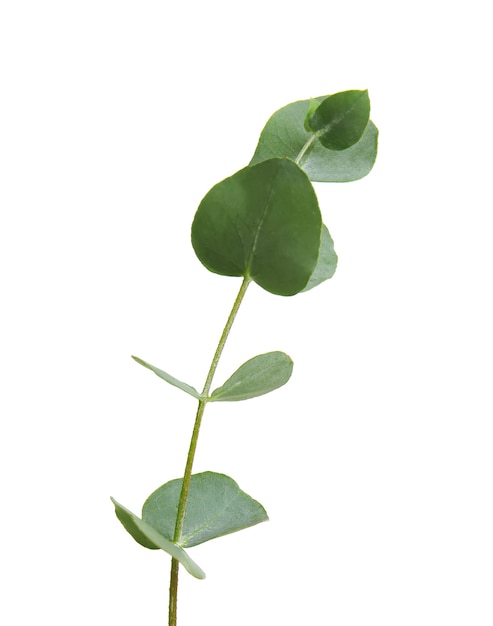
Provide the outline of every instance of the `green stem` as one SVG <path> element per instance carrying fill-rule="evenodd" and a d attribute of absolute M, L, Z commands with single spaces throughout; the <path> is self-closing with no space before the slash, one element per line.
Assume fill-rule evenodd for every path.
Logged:
<path fill-rule="evenodd" d="M 182 534 L 191 479 L 193 465 L 202 419 L 213 379 L 215 373 L 227 339 L 251 279 L 245 276 L 224 328 L 211 363 L 198 406 L 186 464 L 178 506 L 174 537 L 174 542 L 179 543 Z M 179 564 L 176 559 L 172 559 L 170 582 L 169 607 L 169 626 L 176 626 L 177 616 L 177 601 Z"/>
<path fill-rule="evenodd" d="M 312 134 L 306 142 L 298 154 L 295 160 L 296 165 L 301 165 L 301 162 L 304 157 L 308 156 L 307 154 L 309 150 L 313 149 L 313 145 L 317 138 L 317 134 Z"/>
<path fill-rule="evenodd" d="M 179 563 L 176 559 L 172 558 L 171 567 L 170 583 L 169 596 L 169 616 L 168 620 L 169 626 L 176 626 L 177 620 L 177 606 L 178 584 L 178 579 Z"/>

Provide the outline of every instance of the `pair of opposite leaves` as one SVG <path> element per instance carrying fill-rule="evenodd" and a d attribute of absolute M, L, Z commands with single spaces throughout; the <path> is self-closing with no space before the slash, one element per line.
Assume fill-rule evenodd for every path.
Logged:
<path fill-rule="evenodd" d="M 370 170 L 376 154 L 376 131 L 369 121 L 370 105 L 367 91 L 348 91 L 324 98 L 289 105 L 272 116 L 262 133 L 254 156 L 249 166 L 214 186 L 200 203 L 192 225 L 192 242 L 196 255 L 206 268 L 218 274 L 243 277 L 252 280 L 271 293 L 288 296 L 310 289 L 333 275 L 336 269 L 337 259 L 328 229 L 323 225 L 316 195 L 310 180 L 348 180 L 360 177 Z M 339 157 L 346 165 L 345 176 L 339 171 L 331 172 Z M 348 161 L 347 151 L 354 151 Z"/>
<path fill-rule="evenodd" d="M 188 572 L 197 578 L 204 578 L 205 574 L 184 549 L 227 534 L 252 526 L 268 519 L 267 514 L 263 506 L 240 489 L 236 482 L 226 475 L 210 472 L 192 475 L 188 496 L 183 530 L 179 542 L 173 542 L 178 505 L 183 479 L 176 479 L 164 484 L 151 494 L 143 505 L 141 519 L 112 498 L 116 515 L 129 534 L 140 544 L 150 549 L 162 549 L 180 562 Z M 235 401 L 249 399 L 269 392 L 285 384 L 291 375 L 293 364 L 290 358 L 282 352 L 272 352 L 257 356 L 243 364 L 227 381 L 206 399 L 191 386 L 176 379 L 165 372 L 137 358 L 133 358 L 165 381 L 202 401 Z"/>
<path fill-rule="evenodd" d="M 369 99 L 366 91 L 348 91 L 331 96 L 293 103 L 276 112 L 270 119 L 263 130 L 254 156 L 249 166 L 213 187 L 200 204 L 192 226 L 192 244 L 199 259 L 207 269 L 222 275 L 240 276 L 253 281 L 274 294 L 291 295 L 310 289 L 335 274 L 337 259 L 329 232 L 322 222 L 316 196 L 310 181 L 344 182 L 364 177 L 371 169 L 376 158 L 377 130 L 369 119 Z M 265 508 L 241 490 L 232 479 L 222 474 L 207 472 L 192 476 L 183 533 L 179 543 L 172 541 L 182 479 L 173 480 L 159 487 L 145 502 L 141 519 L 113 499 L 117 517 L 137 542 L 150 549 L 162 549 L 178 560 L 194 577 L 203 578 L 205 574 L 183 549 L 267 520 Z M 285 384 L 291 375 L 293 361 L 284 353 L 273 352 L 255 357 L 241 366 L 225 383 L 205 399 L 196 389 L 138 358 L 132 357 L 164 380 L 201 401 L 237 401 L 259 396 Z"/>

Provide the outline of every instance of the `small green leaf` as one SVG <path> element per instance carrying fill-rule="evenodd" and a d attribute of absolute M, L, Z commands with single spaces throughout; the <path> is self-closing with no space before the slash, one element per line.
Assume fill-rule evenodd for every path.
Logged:
<path fill-rule="evenodd" d="M 115 507 L 115 512 L 118 518 L 127 531 L 137 542 L 145 547 L 152 549 L 161 549 L 166 552 L 179 561 L 192 576 L 201 579 L 205 578 L 205 574 L 201 568 L 196 564 L 182 548 L 165 537 L 149 523 L 139 518 L 112 498 L 111 499 Z"/>
<path fill-rule="evenodd" d="M 316 109 L 308 121 L 308 125 L 315 133 L 319 141 L 327 148 L 333 150 L 344 150 L 356 144 L 362 136 L 369 122 L 370 106 L 368 91 L 351 90 L 335 94 L 326 98 Z"/>
<path fill-rule="evenodd" d="M 327 227 L 323 224 L 322 231 L 322 238 L 318 262 L 310 279 L 303 291 L 307 291 L 318 285 L 333 276 L 336 270 L 338 257 L 334 249 L 334 244 Z"/>
<path fill-rule="evenodd" d="M 305 130 L 308 132 L 312 132 L 312 130 L 309 124 L 309 121 L 311 117 L 320 104 L 320 102 L 319 101 L 315 99 L 311 99 L 310 102 L 309 108 L 305 116 L 304 125 Z"/>
<path fill-rule="evenodd" d="M 370 120 L 360 140 L 348 149 L 340 151 L 330 150 L 324 147 L 320 141 L 314 140 L 310 148 L 306 153 L 300 165 L 312 181 L 325 182 L 347 182 L 361 179 L 369 173 L 374 165 L 377 153 L 378 130 Z M 275 112 L 268 121 L 261 133 L 258 144 L 250 164 L 252 166 L 275 157 L 286 157 L 295 161 L 309 140 L 314 137 L 313 132 L 307 131 L 304 125 L 312 100 L 305 100 L 291 103 Z M 328 97 L 322 96 L 315 99 L 320 103 Z"/>
<path fill-rule="evenodd" d="M 192 227 L 192 244 L 199 259 L 208 270 L 219 274 L 249 278 L 271 293 L 282 295 L 294 295 L 305 287 L 315 267 L 319 252 L 321 231 L 321 217 L 316 196 L 310 181 L 303 171 L 288 159 L 271 159 L 253 167 L 247 167 L 214 186 L 203 199 L 196 213 Z"/>
<path fill-rule="evenodd" d="M 154 372 L 156 375 L 170 384 L 184 391 L 195 398 L 200 400 L 202 396 L 198 392 L 195 388 L 175 378 L 169 374 L 153 366 L 139 358 L 135 356 L 131 356 L 135 361 L 148 369 Z"/>
<path fill-rule="evenodd" d="M 222 386 L 213 391 L 210 397 L 210 401 L 238 401 L 256 397 L 270 392 L 284 385 L 290 378 L 293 367 L 293 361 L 283 352 L 276 351 L 256 356 L 243 364 Z"/>
<path fill-rule="evenodd" d="M 192 475 L 182 536 L 179 545 L 183 547 L 191 547 L 212 539 L 241 530 L 267 520 L 267 514 L 261 505 L 241 490 L 235 481 L 225 475 L 211 472 Z M 182 479 L 177 479 L 164 484 L 151 494 L 144 504 L 142 514 L 143 519 L 164 537 L 173 538 L 178 505 L 181 489 Z"/>

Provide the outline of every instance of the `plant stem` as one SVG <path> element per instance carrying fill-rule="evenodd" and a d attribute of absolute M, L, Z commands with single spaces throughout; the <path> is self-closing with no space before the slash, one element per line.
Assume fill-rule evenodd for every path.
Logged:
<path fill-rule="evenodd" d="M 169 626 L 176 626 L 177 620 L 177 605 L 178 583 L 178 577 L 179 563 L 176 559 L 172 558 L 171 567 L 170 581 L 169 598 L 169 615 L 168 620 Z"/>
<path fill-rule="evenodd" d="M 307 156 L 307 152 L 313 148 L 314 143 L 317 138 L 317 134 L 312 134 L 308 140 L 306 142 L 298 154 L 295 160 L 296 165 L 301 165 L 301 162 L 304 157 Z"/>
<path fill-rule="evenodd" d="M 178 506 L 174 537 L 174 542 L 179 543 L 182 534 L 191 479 L 193 465 L 198 439 L 201 423 L 214 375 L 231 329 L 251 279 L 245 276 L 224 328 L 211 363 L 198 406 L 186 464 Z M 170 581 L 169 606 L 169 626 L 176 626 L 177 618 L 177 603 L 178 583 L 179 563 L 176 559 L 172 558 Z"/>

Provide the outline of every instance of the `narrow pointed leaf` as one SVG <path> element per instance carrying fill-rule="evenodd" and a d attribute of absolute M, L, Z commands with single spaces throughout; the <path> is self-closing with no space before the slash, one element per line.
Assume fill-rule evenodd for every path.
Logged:
<path fill-rule="evenodd" d="M 191 547 L 212 539 L 229 534 L 267 520 L 267 514 L 261 505 L 241 490 L 235 481 L 225 475 L 211 472 L 192 475 L 182 536 L 179 545 L 183 547 Z M 144 520 L 164 537 L 173 538 L 178 504 L 183 479 L 175 479 L 163 485 L 150 495 L 143 507 L 142 516 Z"/>
<path fill-rule="evenodd" d="M 303 291 L 307 291 L 318 285 L 333 276 L 336 270 L 338 257 L 334 249 L 334 244 L 327 227 L 323 224 L 322 233 L 322 238 L 319 257 L 316 267 L 307 285 Z"/>
<path fill-rule="evenodd" d="M 150 524 L 138 517 L 111 497 L 111 499 L 115 507 L 115 512 L 118 518 L 127 531 L 137 542 L 145 547 L 152 549 L 161 549 L 166 552 L 179 561 L 192 576 L 201 579 L 205 578 L 205 574 L 201 568 L 195 563 L 183 549 L 164 536 Z"/>
<path fill-rule="evenodd" d="M 146 534 L 141 529 L 138 524 L 139 519 L 131 512 L 113 498 L 111 496 L 111 500 L 115 507 L 115 514 L 128 533 L 134 538 L 137 543 L 149 549 L 159 549 L 159 546 L 152 542 Z"/>
<path fill-rule="evenodd" d="M 320 244 L 321 228 L 321 218 L 316 195 L 306 174 L 289 159 L 270 159 L 254 167 L 247 167 L 214 186 L 200 203 L 192 225 L 192 244 L 199 259 L 207 269 L 218 274 L 250 278 L 269 292 L 281 295 L 293 295 L 301 291 L 307 283 L 317 262 Z"/>
<path fill-rule="evenodd" d="M 293 361 L 284 353 L 277 351 L 257 356 L 244 363 L 222 386 L 213 391 L 210 398 L 211 401 L 238 401 L 252 398 L 266 394 L 284 385 L 290 378 L 293 367 Z"/>
<path fill-rule="evenodd" d="M 154 372 L 156 375 L 170 384 L 184 391 L 190 395 L 197 399 L 201 399 L 201 396 L 197 390 L 193 387 L 175 378 L 169 374 L 158 368 L 153 366 L 139 358 L 135 356 L 131 356 L 135 361 L 148 369 Z"/>
<path fill-rule="evenodd" d="M 307 124 L 316 135 L 318 140 L 327 148 L 333 150 L 344 150 L 352 146 L 360 140 L 369 122 L 370 108 L 370 103 L 367 91 L 352 90 L 343 92 L 327 97 L 316 109 L 309 119 Z"/>
<path fill-rule="evenodd" d="M 378 130 L 370 120 L 363 134 L 358 142 L 345 150 L 329 150 L 319 141 L 315 139 L 306 153 L 300 165 L 312 181 L 325 182 L 347 182 L 361 179 L 369 173 L 374 165 L 377 153 Z M 306 118 L 312 115 L 313 100 L 304 100 L 292 103 L 276 111 L 268 121 L 261 133 L 258 144 L 250 164 L 251 166 L 275 157 L 286 157 L 295 161 L 307 142 L 313 137 L 314 133 L 305 127 Z M 321 104 L 328 96 L 322 96 L 315 99 Z"/>

